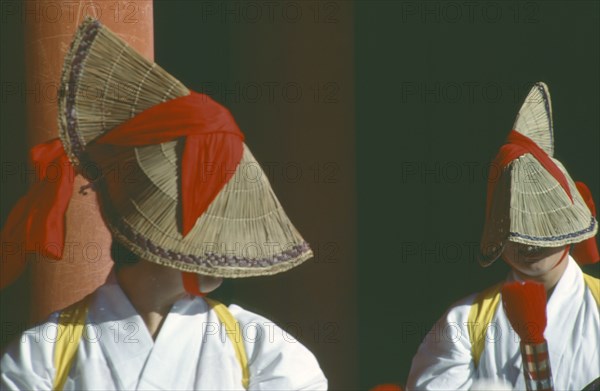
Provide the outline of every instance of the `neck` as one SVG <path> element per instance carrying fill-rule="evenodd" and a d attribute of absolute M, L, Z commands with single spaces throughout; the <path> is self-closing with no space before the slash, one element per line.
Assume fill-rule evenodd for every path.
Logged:
<path fill-rule="evenodd" d="M 164 319 L 169 312 L 173 304 L 186 294 L 182 283 L 180 271 L 145 261 L 140 261 L 134 265 L 121 268 L 117 273 L 117 278 L 120 286 L 138 313 L 144 321 L 150 333 L 154 338 L 158 333 Z"/>
<path fill-rule="evenodd" d="M 538 276 L 532 276 L 524 274 L 515 269 L 514 270 L 518 277 L 524 280 L 532 280 L 537 282 L 543 284 L 546 291 L 547 297 L 549 299 L 556 285 L 560 279 L 563 275 L 567 267 L 568 263 L 568 256 L 566 253 L 565 255 L 554 268 L 542 275 Z"/>

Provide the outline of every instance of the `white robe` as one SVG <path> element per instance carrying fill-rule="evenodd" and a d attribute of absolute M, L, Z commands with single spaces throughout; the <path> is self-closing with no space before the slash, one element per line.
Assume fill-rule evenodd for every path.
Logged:
<path fill-rule="evenodd" d="M 231 341 L 214 310 L 201 298 L 185 297 L 174 304 L 154 341 L 141 318 L 113 278 L 95 292 L 90 303 L 86 326 L 64 390 L 193 390 L 242 390 L 242 372 Z M 250 390 L 327 390 L 327 381 L 312 353 L 268 319 L 233 305 L 228 309 L 240 324 L 249 364 Z M 1 375 L 0 388 L 10 390 L 51 390 L 55 373 L 53 351 L 58 314 L 54 313 L 48 321 L 25 332 L 20 339 L 11 345 L 0 361 Z"/>
<path fill-rule="evenodd" d="M 474 365 L 467 325 L 469 312 L 476 295 L 472 295 L 452 306 L 436 324 L 426 337 L 415 355 L 407 383 L 407 390 L 447 390 L 468 389 L 478 382 L 489 381 L 507 384 L 514 389 L 525 390 L 519 337 L 512 328 L 500 302 L 492 321 L 492 326 L 487 328 L 487 337 L 478 368 Z M 551 368 L 556 390 L 580 390 L 600 376 L 599 348 L 600 344 L 600 324 L 598 306 L 589 289 L 584 283 L 582 271 L 573 259 L 569 257 L 567 268 L 555 288 L 547 303 L 547 326 L 544 334 L 548 343 Z M 515 279 L 515 275 L 511 273 L 508 280 Z"/>

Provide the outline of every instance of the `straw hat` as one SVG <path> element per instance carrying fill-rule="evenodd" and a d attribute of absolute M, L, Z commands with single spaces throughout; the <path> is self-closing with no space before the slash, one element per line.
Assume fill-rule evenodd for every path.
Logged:
<path fill-rule="evenodd" d="M 60 137 L 67 155 L 78 171 L 92 181 L 99 197 L 103 214 L 114 238 L 143 259 L 183 271 L 228 278 L 270 275 L 290 269 L 313 256 L 309 246 L 291 223 L 274 193 L 265 174 L 246 145 L 238 129 L 225 141 L 234 147 L 218 149 L 216 138 L 221 135 L 219 129 L 199 141 L 204 154 L 193 174 L 201 181 L 212 175 L 220 176 L 224 186 L 207 202 L 207 207 L 184 233 L 182 229 L 182 157 L 187 140 L 182 137 L 165 142 L 133 147 L 99 142 L 118 128 L 151 107 L 193 94 L 183 84 L 154 63 L 144 58 L 97 20 L 87 19 L 78 29 L 64 63 L 59 108 Z M 205 95 L 196 94 L 210 110 L 203 119 L 210 123 L 213 117 L 230 127 L 237 128 L 229 112 Z M 218 165 L 219 153 L 234 153 L 239 146 L 238 164 Z M 200 192 L 187 195 L 191 202 L 206 196 L 203 182 L 196 186 Z"/>
<path fill-rule="evenodd" d="M 550 94 L 547 85 L 539 81 L 531 89 L 518 114 L 508 141 L 501 149 L 490 171 L 488 187 L 488 204 L 484 229 L 480 245 L 480 263 L 485 266 L 490 265 L 500 256 L 507 241 L 534 246 L 549 247 L 558 247 L 581 242 L 594 236 L 597 231 L 597 222 L 590 209 L 580 194 L 581 186 L 573 181 L 564 167 L 559 161 L 553 158 L 554 148 L 554 132 Z"/>

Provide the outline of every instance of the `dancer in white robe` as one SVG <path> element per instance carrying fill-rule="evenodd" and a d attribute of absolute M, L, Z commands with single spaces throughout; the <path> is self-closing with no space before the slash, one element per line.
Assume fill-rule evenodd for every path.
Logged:
<path fill-rule="evenodd" d="M 486 267 L 500 257 L 512 268 L 508 280 L 533 280 L 543 284 L 547 293 L 547 325 L 544 335 L 548 344 L 550 367 L 556 390 L 581 390 L 600 376 L 600 325 L 598 305 L 600 298 L 600 280 L 583 273 L 579 265 L 597 263 L 600 259 L 594 236 L 598 230 L 594 206 L 588 189 L 581 183 L 574 183 L 560 162 L 553 158 L 554 140 L 550 95 L 545 83 L 537 83 L 530 92 L 518 115 L 513 129 L 493 164 L 495 175 L 490 174 L 486 219 L 480 249 L 480 263 Z M 453 305 L 426 336 L 413 359 L 407 385 L 408 390 L 526 389 L 519 337 L 512 328 L 501 303 L 500 284 L 468 297 Z"/>
<path fill-rule="evenodd" d="M 17 246 L 27 251 L 3 255 L 0 289 L 15 280 L 25 267 L 24 252 L 44 250 L 45 255 L 60 260 L 64 246 L 65 212 L 73 190 L 73 178 L 76 173 L 88 178 L 99 199 L 104 218 L 112 235 L 115 270 L 107 282 L 90 296 L 52 315 L 46 322 L 31 329 L 11 345 L 0 361 L 0 388 L 10 390 L 49 389 L 82 390 L 193 390 L 274 390 L 327 389 L 327 381 L 314 356 L 303 345 L 267 319 L 234 305 L 227 307 L 203 296 L 220 286 L 222 279 L 271 275 L 291 269 L 312 257 L 311 249 L 287 217 L 266 176 L 244 142 L 244 136 L 229 111 L 208 96 L 191 91 L 156 64 L 141 56 L 97 20 L 89 18 L 78 28 L 64 63 L 59 100 L 60 138 L 35 146 L 31 153 L 41 178 L 12 210 L 2 231 L 2 245 Z M 47 178 L 49 165 L 66 170 Z M 92 89 L 103 95 L 80 93 Z"/>
<path fill-rule="evenodd" d="M 525 390 L 519 337 L 512 328 L 501 305 L 497 309 L 488 328 L 484 348 L 477 367 L 474 362 L 467 324 L 470 309 L 475 299 L 475 294 L 455 303 L 436 324 L 427 336 L 414 357 L 407 386 L 408 390 L 468 390 L 475 384 L 484 380 L 508 385 L 512 389 Z M 581 269 L 570 256 L 565 271 L 548 300 L 547 309 L 548 323 L 544 334 L 548 342 L 551 366 L 556 390 L 580 390 L 600 376 L 600 322 L 598 305 L 589 288 L 585 283 Z M 521 279 L 512 272 L 507 280 Z"/>
<path fill-rule="evenodd" d="M 107 283 L 94 293 L 90 305 L 86 328 L 64 390 L 242 390 L 241 371 L 231 342 L 215 313 L 202 298 L 187 295 L 174 303 L 161 328 L 157 338 L 153 340 L 144 323 L 112 275 Z M 229 309 L 239 323 L 249 363 L 249 390 L 327 390 L 327 382 L 314 356 L 299 342 L 269 320 L 232 304 Z M 51 390 L 55 374 L 53 353 L 58 312 L 46 322 L 25 332 L 21 338 L 10 346 L 0 364 L 2 371 L 0 385 L 2 390 Z"/>

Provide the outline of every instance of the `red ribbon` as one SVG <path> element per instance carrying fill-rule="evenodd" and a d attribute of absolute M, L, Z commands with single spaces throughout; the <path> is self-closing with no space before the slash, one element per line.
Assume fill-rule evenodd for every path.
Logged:
<path fill-rule="evenodd" d="M 0 289 L 13 282 L 23 271 L 25 267 L 25 252 L 36 252 L 51 258 L 58 259 L 62 258 L 65 232 L 64 227 L 65 213 L 72 194 L 75 173 L 59 139 L 55 139 L 35 146 L 30 150 L 30 158 L 36 173 L 36 181 L 26 194 L 20 199 L 10 213 L 0 235 L 2 250 L 2 262 L 0 266 Z"/>
<path fill-rule="evenodd" d="M 574 245 L 572 253 L 574 259 L 581 265 L 585 265 L 600 262 L 600 256 L 598 247 L 595 236 L 587 239 Z M 596 217 L 596 210 L 594 202 L 592 198 L 591 192 L 585 184 L 581 182 L 575 182 L 576 186 L 584 201 L 590 210 L 592 216 Z"/>
<path fill-rule="evenodd" d="M 244 137 L 229 111 L 206 95 L 192 92 L 190 95 L 170 100 L 147 109 L 94 141 L 101 144 L 136 147 L 158 144 L 185 138 L 181 167 L 182 235 L 187 235 L 198 219 L 233 175 L 242 158 Z M 0 289 L 11 283 L 21 274 L 25 266 L 24 251 L 39 251 L 55 259 L 61 259 L 64 246 L 65 229 L 64 224 L 65 213 L 73 191 L 74 171 L 59 140 L 55 139 L 31 149 L 33 163 L 39 166 L 39 182 L 34 185 L 12 210 L 2 231 L 2 271 L 0 281 Z M 56 180 L 48 175 L 49 169 L 53 165 L 64 169 Z"/>
<path fill-rule="evenodd" d="M 243 135 L 229 111 L 206 95 L 194 92 L 189 95 L 171 100 L 152 107 L 113 129 L 95 141 L 97 143 L 136 147 L 151 145 L 172 141 L 182 137 L 186 138 L 182 159 L 181 180 L 182 214 L 182 235 L 187 235 L 198 219 L 233 175 L 243 153 Z M 219 174 L 206 175 L 209 170 L 213 170 L 215 165 Z"/>

